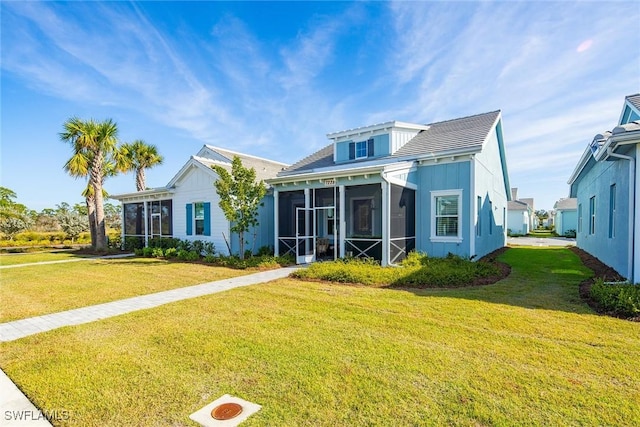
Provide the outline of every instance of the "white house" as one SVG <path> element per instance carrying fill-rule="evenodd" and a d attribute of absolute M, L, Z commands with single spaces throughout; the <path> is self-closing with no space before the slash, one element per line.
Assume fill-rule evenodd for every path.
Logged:
<path fill-rule="evenodd" d="M 169 182 L 166 186 L 142 191 L 109 196 L 122 202 L 122 237 L 127 246 L 140 247 L 148 245 L 149 240 L 156 237 L 172 237 L 180 239 L 205 241 L 214 243 L 218 253 L 228 254 L 228 244 L 235 254 L 239 246 L 238 237 L 230 235 L 230 225 L 219 206 L 219 199 L 213 183 L 219 178 L 212 166 L 219 165 L 230 170 L 233 157 L 238 155 L 244 167 L 255 168 L 257 181 L 274 177 L 286 164 L 207 145 L 193 155 Z M 245 235 L 249 242 L 247 249 L 273 245 L 273 196 L 270 190 L 263 200 L 264 205 L 259 209 L 259 218 L 260 226 Z"/>

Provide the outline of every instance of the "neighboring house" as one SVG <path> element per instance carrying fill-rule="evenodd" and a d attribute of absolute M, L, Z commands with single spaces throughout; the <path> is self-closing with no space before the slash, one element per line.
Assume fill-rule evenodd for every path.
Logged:
<path fill-rule="evenodd" d="M 244 167 L 255 168 L 257 181 L 273 177 L 287 165 L 282 163 L 264 159 L 211 146 L 205 144 L 196 155 L 191 157 L 165 187 L 130 193 L 109 196 L 122 202 L 123 221 L 122 234 L 123 240 L 137 239 L 139 246 L 146 246 L 152 237 L 171 237 L 189 240 L 198 240 L 215 243 L 216 251 L 223 254 L 229 254 L 227 243 L 231 246 L 232 253 L 237 253 L 239 246 L 238 235 L 230 236 L 230 224 L 219 206 L 219 197 L 214 186 L 218 176 L 212 168 L 213 165 L 221 165 L 230 171 L 233 157 L 238 155 Z M 245 247 L 249 249 L 273 245 L 273 194 L 269 190 L 263 201 L 264 205 L 259 210 L 259 227 L 245 234 L 245 239 L 250 241 Z"/>
<path fill-rule="evenodd" d="M 640 185 L 640 176 L 637 161 L 640 156 L 640 94 L 626 96 L 621 114 L 616 126 L 611 130 L 596 135 L 586 149 L 569 179 L 571 197 L 577 197 L 577 246 L 590 253 L 634 283 L 640 282 L 640 198 L 638 192 Z"/>
<path fill-rule="evenodd" d="M 411 250 L 417 249 L 435 257 L 443 257 L 450 253 L 471 258 L 480 257 L 504 245 L 506 240 L 506 206 L 510 195 L 500 110 L 488 113 L 425 125 L 394 121 L 327 134 L 330 144 L 279 173 L 277 177 L 267 181 L 274 189 L 274 241 L 276 254 L 295 254 L 299 263 L 350 256 L 366 256 L 380 260 L 383 265 L 399 263 Z"/>
<path fill-rule="evenodd" d="M 508 203 L 507 208 L 508 213 L 507 220 L 507 227 L 511 235 L 526 235 L 533 229 L 537 228 L 537 218 L 535 215 L 533 208 L 533 198 L 517 199 L 517 188 L 511 188 L 511 199 Z"/>
<path fill-rule="evenodd" d="M 554 204 L 553 218 L 554 218 L 553 222 L 555 226 L 555 233 L 561 236 L 568 234 L 574 234 L 577 229 L 577 198 L 562 198 Z"/>

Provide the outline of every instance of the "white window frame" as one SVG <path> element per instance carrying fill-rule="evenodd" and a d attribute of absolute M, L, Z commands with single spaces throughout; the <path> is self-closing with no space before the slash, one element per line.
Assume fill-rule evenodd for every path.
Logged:
<path fill-rule="evenodd" d="M 450 190 L 439 190 L 430 192 L 431 206 L 431 231 L 430 240 L 433 242 L 446 242 L 459 243 L 463 241 L 462 234 L 463 225 L 462 218 L 463 189 L 452 189 Z M 457 236 L 438 236 L 436 226 L 436 199 L 439 197 L 444 197 L 446 196 L 454 196 L 458 197 L 458 210 L 457 214 L 458 222 Z"/>
<path fill-rule="evenodd" d="M 357 142 L 354 143 L 354 155 L 355 159 L 367 158 L 368 156 L 368 142 L 366 139 L 365 141 L 361 141 Z M 358 148 L 360 144 L 364 145 L 364 155 L 359 156 L 358 153 Z"/>

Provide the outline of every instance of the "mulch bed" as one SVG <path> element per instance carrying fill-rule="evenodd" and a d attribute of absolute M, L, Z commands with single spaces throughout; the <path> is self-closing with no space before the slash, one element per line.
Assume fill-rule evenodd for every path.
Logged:
<path fill-rule="evenodd" d="M 486 262 L 495 265 L 499 270 L 498 274 L 491 276 L 477 278 L 468 286 L 474 286 L 487 285 L 495 283 L 507 277 L 511 272 L 511 266 L 505 263 L 498 261 L 497 258 L 507 250 L 510 248 L 506 246 L 494 251 L 490 253 L 479 259 L 480 262 Z"/>
<path fill-rule="evenodd" d="M 581 282 L 579 286 L 579 293 L 582 299 L 595 311 L 600 314 L 612 316 L 612 313 L 607 313 L 602 311 L 594 300 L 590 296 L 590 291 L 592 286 L 598 278 L 602 278 L 606 282 L 624 282 L 626 279 L 620 275 L 617 271 L 601 262 L 599 259 L 579 248 L 575 247 L 568 248 L 577 255 L 585 266 L 594 272 L 594 276 Z M 627 320 L 640 321 L 640 317 L 627 319 Z"/>

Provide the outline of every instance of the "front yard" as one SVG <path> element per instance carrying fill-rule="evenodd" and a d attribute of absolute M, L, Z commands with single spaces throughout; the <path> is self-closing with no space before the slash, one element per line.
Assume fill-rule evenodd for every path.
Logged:
<path fill-rule="evenodd" d="M 151 425 L 196 426 L 187 416 L 226 393 L 263 405 L 261 411 L 249 418 L 245 425 L 640 425 L 640 324 L 596 315 L 578 296 L 578 284 L 592 273 L 566 248 L 511 248 L 499 258 L 512 266 L 511 276 L 493 285 L 455 289 L 399 290 L 286 279 L 189 300 L 79 326 L 65 328 L 1 344 L 0 366 L 38 407 L 51 413 L 67 411 L 69 418 L 54 420 L 54 424 L 93 426 Z"/>

